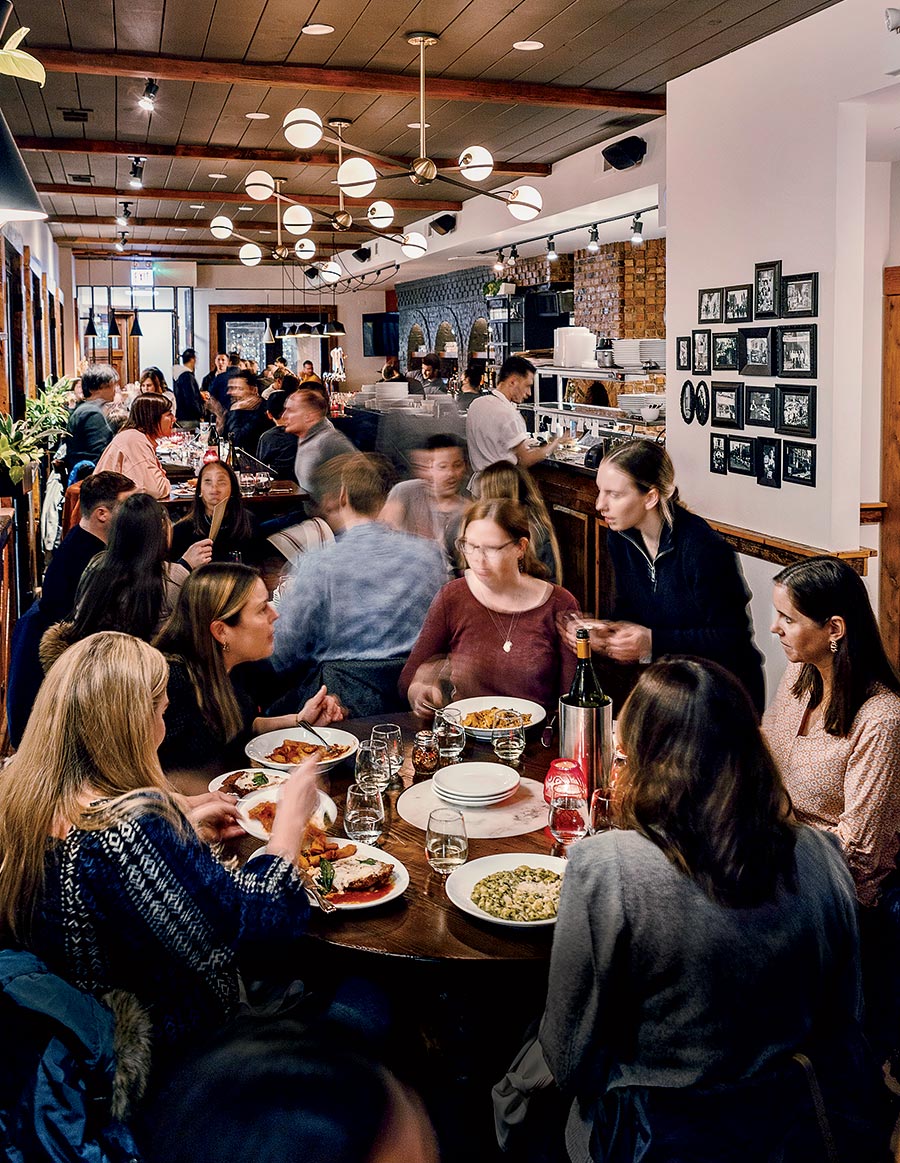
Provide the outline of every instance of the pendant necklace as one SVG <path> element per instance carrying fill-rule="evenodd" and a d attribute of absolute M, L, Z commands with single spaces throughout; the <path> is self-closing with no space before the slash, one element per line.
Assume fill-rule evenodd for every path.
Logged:
<path fill-rule="evenodd" d="M 518 611 L 514 613 L 502 644 L 502 648 L 505 653 L 509 654 L 512 648 L 512 643 L 511 638 L 520 614 Z M 497 631 L 501 638 L 504 638 L 502 628 L 495 617 L 493 612 L 487 606 L 486 608 Z"/>

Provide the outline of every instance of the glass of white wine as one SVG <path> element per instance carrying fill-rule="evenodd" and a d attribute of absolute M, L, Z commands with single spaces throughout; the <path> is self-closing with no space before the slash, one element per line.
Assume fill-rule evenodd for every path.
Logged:
<path fill-rule="evenodd" d="M 450 808 L 434 809 L 430 814 L 426 834 L 426 857 L 431 868 L 440 875 L 449 875 L 453 870 L 466 862 L 468 855 L 468 841 L 464 818 L 460 811 Z"/>
<path fill-rule="evenodd" d="M 521 757 L 526 745 L 524 721 L 521 716 L 511 715 L 503 727 L 495 729 L 493 733 L 493 748 L 497 756 L 502 762 L 516 764 Z"/>
<path fill-rule="evenodd" d="M 567 845 L 584 837 L 588 833 L 590 821 L 587 801 L 584 795 L 570 787 L 562 786 L 555 792 L 551 801 L 549 816 L 549 827 L 554 838 L 562 844 Z"/>
<path fill-rule="evenodd" d="M 385 814 L 381 793 L 373 783 L 364 784 L 354 783 L 347 790 L 344 812 L 344 829 L 348 838 L 357 842 L 371 845 L 376 843 L 384 830 Z"/>

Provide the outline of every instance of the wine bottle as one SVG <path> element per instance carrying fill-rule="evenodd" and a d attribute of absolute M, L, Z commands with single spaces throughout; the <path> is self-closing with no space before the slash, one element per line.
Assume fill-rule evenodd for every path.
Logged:
<path fill-rule="evenodd" d="M 577 664 L 575 674 L 566 701 L 569 705 L 585 707 L 603 707 L 609 700 L 602 690 L 592 664 L 589 631 L 581 627 L 576 633 Z"/>

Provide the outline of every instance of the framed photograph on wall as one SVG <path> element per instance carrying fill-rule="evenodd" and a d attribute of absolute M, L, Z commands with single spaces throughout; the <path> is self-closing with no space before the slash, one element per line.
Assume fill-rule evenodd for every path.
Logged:
<path fill-rule="evenodd" d="M 777 328 L 777 353 L 778 375 L 784 377 L 815 378 L 817 373 L 817 324 L 797 324 Z"/>
<path fill-rule="evenodd" d="M 729 437 L 726 440 L 728 472 L 745 475 L 755 475 L 756 469 L 754 451 L 755 438 L 747 437 Z"/>
<path fill-rule="evenodd" d="M 727 454 L 726 443 L 727 437 L 721 434 L 716 433 L 712 433 L 710 437 L 710 472 L 715 474 L 726 475 L 728 470 L 727 467 Z"/>
<path fill-rule="evenodd" d="M 753 317 L 753 284 L 747 284 L 724 288 L 724 310 L 723 321 L 727 323 L 742 323 L 752 321 Z"/>
<path fill-rule="evenodd" d="M 704 323 L 723 322 L 723 303 L 724 293 L 722 288 L 700 290 L 698 294 L 698 323 Z"/>
<path fill-rule="evenodd" d="M 710 398 L 708 384 L 703 380 L 699 380 L 694 391 L 694 398 L 695 418 L 700 426 L 705 426 L 709 420 L 710 412 Z"/>
<path fill-rule="evenodd" d="M 771 387 L 758 387 L 748 384 L 745 391 L 745 423 L 750 426 L 774 428 L 776 415 L 775 406 L 775 389 Z"/>
<path fill-rule="evenodd" d="M 783 318 L 793 318 L 818 316 L 818 273 L 783 276 L 781 298 Z"/>
<path fill-rule="evenodd" d="M 693 422 L 695 413 L 695 399 L 694 386 L 691 380 L 687 379 L 683 383 L 680 396 L 680 409 L 682 418 L 687 425 Z"/>
<path fill-rule="evenodd" d="M 692 367 L 691 352 L 691 336 L 682 336 L 676 338 L 676 369 L 680 371 L 691 371 Z"/>
<path fill-rule="evenodd" d="M 755 437 L 756 472 L 757 483 L 764 487 L 781 489 L 782 469 L 782 461 L 781 440 L 770 437 Z"/>
<path fill-rule="evenodd" d="M 712 335 L 712 370 L 719 371 L 736 371 L 738 367 L 738 335 L 736 331 L 731 333 L 721 333 Z"/>
<path fill-rule="evenodd" d="M 739 370 L 742 375 L 770 376 L 774 374 L 775 358 L 772 328 L 741 328 L 738 333 L 738 356 Z"/>
<path fill-rule="evenodd" d="M 814 487 L 816 483 L 816 446 L 812 444 L 801 444 L 785 440 L 783 444 L 782 475 L 784 481 Z"/>
<path fill-rule="evenodd" d="M 713 382 L 711 384 L 711 415 L 712 423 L 715 427 L 737 429 L 743 429 L 744 425 L 743 397 L 744 387 L 743 383 Z"/>
<path fill-rule="evenodd" d="M 755 315 L 756 319 L 767 318 L 780 318 L 780 298 L 782 278 L 782 261 L 759 263 L 755 265 L 754 290 L 754 299 Z"/>
<path fill-rule="evenodd" d="M 693 365 L 692 370 L 695 375 L 709 374 L 711 367 L 711 332 L 708 328 L 704 330 L 693 330 L 692 335 L 692 353 Z"/>
<path fill-rule="evenodd" d="M 816 385 L 797 384 L 775 385 L 776 399 L 776 418 L 775 431 L 780 434 L 811 439 L 816 436 Z"/>

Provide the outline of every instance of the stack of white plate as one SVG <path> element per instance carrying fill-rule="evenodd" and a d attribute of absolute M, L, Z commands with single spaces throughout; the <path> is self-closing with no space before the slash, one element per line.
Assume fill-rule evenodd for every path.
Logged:
<path fill-rule="evenodd" d="M 660 416 L 665 416 L 665 395 L 661 393 L 620 393 L 618 395 L 618 406 L 625 411 L 627 415 L 636 418 L 641 418 L 641 407 L 655 407 L 660 409 Z"/>
<path fill-rule="evenodd" d="M 655 362 L 661 370 L 665 370 L 665 361 L 666 343 L 665 339 L 640 339 L 639 344 L 640 363 L 645 364 L 651 362 Z"/>
<path fill-rule="evenodd" d="M 640 345 L 641 341 L 637 339 L 620 339 L 612 341 L 615 362 L 616 366 L 632 373 L 642 371 Z"/>
<path fill-rule="evenodd" d="M 380 383 L 375 385 L 375 394 L 377 403 L 382 404 L 388 402 L 400 400 L 408 397 L 409 391 L 408 383 L 405 381 L 400 382 L 392 382 Z"/>
<path fill-rule="evenodd" d="M 448 766 L 438 771 L 433 778 L 433 787 L 437 796 L 452 806 L 486 807 L 505 801 L 514 795 L 520 785 L 520 777 L 515 770 L 507 766 L 488 762 L 467 762 Z"/>

